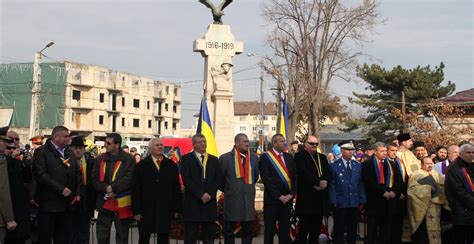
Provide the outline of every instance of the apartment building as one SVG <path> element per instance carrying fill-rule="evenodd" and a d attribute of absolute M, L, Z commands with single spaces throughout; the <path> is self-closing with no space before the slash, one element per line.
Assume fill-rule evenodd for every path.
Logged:
<path fill-rule="evenodd" d="M 120 71 L 115 71 L 102 66 L 76 63 L 66 61 L 52 64 L 48 63 L 41 64 L 43 73 L 42 78 L 43 87 L 42 92 L 43 110 L 40 117 L 42 134 L 47 135 L 55 125 L 60 124 L 99 143 L 103 142 L 107 132 L 117 132 L 121 134 L 125 143 L 133 145 L 145 145 L 150 137 L 165 134 L 179 134 L 181 107 L 181 87 L 170 82 L 160 81 L 148 77 Z M 14 107 L 12 126 L 21 132 L 29 126 L 29 117 L 24 115 L 29 114 L 29 107 L 23 104 L 31 104 L 31 98 L 27 96 L 16 96 L 12 95 L 5 101 L 0 101 L 0 105 Z M 31 82 L 32 72 L 32 64 L 23 64 L 21 69 L 17 64 L 5 64 L 13 67 L 0 67 L 0 72 L 7 78 L 0 82 L 0 86 L 5 87 L 20 77 Z M 54 87 L 54 94 L 48 90 L 48 86 Z M 16 108 L 20 102 L 23 106 L 20 111 Z M 15 114 L 22 115 L 20 120 Z M 27 88 L 24 93 L 29 93 Z M 50 69 L 52 65 L 56 69 Z"/>

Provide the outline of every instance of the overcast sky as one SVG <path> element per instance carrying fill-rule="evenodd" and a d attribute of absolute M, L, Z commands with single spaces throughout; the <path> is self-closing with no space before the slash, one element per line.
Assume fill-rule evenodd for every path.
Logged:
<path fill-rule="evenodd" d="M 32 62 L 35 53 L 52 39 L 56 44 L 44 53 L 55 60 L 64 60 L 104 66 L 108 68 L 175 82 L 183 82 L 182 105 L 182 125 L 187 128 L 194 124 L 192 115 L 198 112 L 202 83 L 189 81 L 203 79 L 203 60 L 200 54 L 191 52 L 193 41 L 203 36 L 212 20 L 210 10 L 194 0 L 0 0 L 0 63 L 23 62 Z M 457 92 L 474 87 L 473 38 L 473 0 L 387 0 L 380 2 L 380 16 L 387 21 L 378 27 L 365 51 L 377 59 L 377 63 L 389 69 L 399 64 L 407 68 L 429 65 L 436 66 L 442 61 L 446 65 L 445 78 L 455 83 Z M 266 26 L 261 14 L 263 1 L 235 0 L 227 7 L 223 21 L 230 25 L 236 40 L 244 42 L 244 53 L 251 52 L 262 56 L 271 54 L 265 43 Z M 234 75 L 234 100 L 259 100 L 259 72 L 256 58 L 239 55 L 234 58 L 234 71 L 245 70 Z M 345 83 L 336 80 L 331 86 L 333 91 L 344 99 L 354 91 L 361 91 L 364 85 L 360 83 Z M 265 100 L 275 99 L 269 90 L 275 84 L 268 79 Z M 355 110 L 355 106 L 349 106 L 349 110 Z"/>

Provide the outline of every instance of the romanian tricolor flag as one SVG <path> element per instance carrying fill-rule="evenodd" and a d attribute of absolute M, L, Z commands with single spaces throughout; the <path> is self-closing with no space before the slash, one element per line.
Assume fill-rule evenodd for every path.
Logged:
<path fill-rule="evenodd" d="M 117 211 L 120 219 L 125 219 L 133 216 L 133 214 L 131 206 L 131 195 L 129 191 L 117 195 L 117 204 L 118 208 Z"/>
<path fill-rule="evenodd" d="M 177 146 L 173 152 L 171 159 L 171 160 L 177 164 L 178 164 L 181 159 L 182 155 L 181 153 L 181 149 L 178 147 Z"/>
<path fill-rule="evenodd" d="M 203 97 L 201 102 L 201 106 L 199 116 L 198 124 L 196 133 L 198 134 L 202 134 L 206 138 L 207 144 L 207 153 L 208 153 L 214 156 L 218 156 L 218 152 L 214 136 L 212 129 L 212 125 L 207 106 L 206 97 L 206 92 L 204 92 Z"/>
<path fill-rule="evenodd" d="M 288 140 L 288 110 L 286 96 L 285 94 L 283 101 L 283 105 L 281 113 L 279 120 L 280 120 L 280 124 L 278 129 L 278 133 L 283 135 L 285 137 L 287 146 L 289 144 Z"/>

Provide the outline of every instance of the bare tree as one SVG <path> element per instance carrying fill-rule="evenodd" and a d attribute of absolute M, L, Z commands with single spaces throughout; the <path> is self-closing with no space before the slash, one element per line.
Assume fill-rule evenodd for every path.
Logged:
<path fill-rule="evenodd" d="M 323 115 L 323 107 L 328 96 L 329 83 L 336 77 L 344 80 L 349 81 L 358 56 L 363 55 L 362 47 L 368 40 L 368 34 L 372 32 L 375 25 L 379 23 L 376 3 L 372 0 L 365 0 L 357 5 L 344 4 L 336 0 L 270 0 L 264 7 L 264 16 L 273 29 L 267 36 L 267 41 L 273 52 L 273 56 L 266 58 L 266 70 L 276 81 L 279 88 L 286 91 L 289 114 L 289 134 L 294 135 L 299 124 L 308 122 L 308 132 L 319 135 L 319 120 Z"/>

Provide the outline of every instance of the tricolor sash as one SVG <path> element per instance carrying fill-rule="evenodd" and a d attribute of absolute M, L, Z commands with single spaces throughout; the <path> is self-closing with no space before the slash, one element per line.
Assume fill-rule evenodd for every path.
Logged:
<path fill-rule="evenodd" d="M 285 185 L 287 188 L 291 190 L 292 184 L 290 176 L 287 168 L 283 162 L 278 155 L 276 155 L 272 150 L 264 153 L 264 154 L 269 160 L 272 165 L 275 169 L 282 181 Z"/>
<path fill-rule="evenodd" d="M 235 149 L 232 150 L 231 158 L 234 172 L 234 176 L 238 179 L 240 178 L 244 178 L 244 183 L 247 184 L 251 184 L 255 183 L 254 174 L 253 176 L 254 169 L 253 168 L 254 166 L 250 159 L 250 155 L 249 151 L 246 152 L 244 166 L 242 163 L 242 157 L 239 152 Z"/>
<path fill-rule="evenodd" d="M 163 161 L 163 156 L 162 156 L 159 158 L 158 159 L 153 156 L 152 155 L 152 160 L 155 166 L 155 172 L 158 173 L 159 173 L 162 161 Z"/>
<path fill-rule="evenodd" d="M 70 166 L 69 158 L 66 159 L 62 157 L 59 158 L 61 159 L 63 164 L 67 167 L 71 167 Z"/>
<path fill-rule="evenodd" d="M 377 178 L 378 184 L 384 184 L 387 188 L 392 188 L 394 183 L 394 173 L 393 168 L 387 158 L 383 161 L 379 163 L 375 156 L 374 159 L 374 163 L 375 171 Z M 385 177 L 384 167 L 383 163 L 387 163 L 387 174 Z"/>
<path fill-rule="evenodd" d="M 86 156 L 82 156 L 81 161 L 80 169 L 81 171 L 82 181 L 83 185 L 87 185 L 87 165 L 85 157 Z"/>
<path fill-rule="evenodd" d="M 209 156 L 210 155 L 206 152 L 204 155 L 204 159 L 202 163 L 201 161 L 202 160 L 198 157 L 197 152 L 194 151 L 193 154 L 196 158 L 197 159 L 202 170 L 201 179 L 203 181 L 205 181 L 206 177 L 206 169 L 207 163 Z"/>
<path fill-rule="evenodd" d="M 463 178 L 466 188 L 468 192 L 473 192 L 474 190 L 474 186 L 470 176 L 469 175 L 466 169 L 467 168 L 461 168 Z"/>
<path fill-rule="evenodd" d="M 105 180 L 106 164 L 102 157 L 102 159 L 100 163 L 100 181 L 102 182 Z M 118 159 L 115 163 L 113 172 L 112 177 L 112 182 L 114 182 L 117 174 L 121 166 L 121 161 L 119 160 Z"/>
<path fill-rule="evenodd" d="M 397 157 L 395 157 L 395 161 L 397 164 L 400 170 L 400 172 L 402 176 L 403 182 L 406 182 L 407 173 L 406 172 L 406 168 L 403 161 Z"/>

